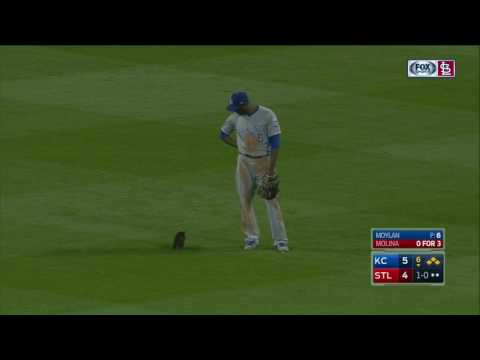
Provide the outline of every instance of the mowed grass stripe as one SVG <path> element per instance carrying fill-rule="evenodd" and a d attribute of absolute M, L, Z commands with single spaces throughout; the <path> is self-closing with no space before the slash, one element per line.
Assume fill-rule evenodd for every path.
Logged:
<path fill-rule="evenodd" d="M 28 101 L 35 104 L 44 104 L 65 106 L 113 115 L 128 115 L 138 119 L 157 117 L 162 120 L 173 114 L 177 117 L 197 114 L 208 109 L 216 109 L 220 106 L 225 107 L 227 96 L 237 88 L 252 88 L 259 89 L 253 92 L 270 94 L 266 101 L 273 99 L 287 99 L 290 103 L 307 98 L 335 96 L 335 92 L 318 89 L 314 90 L 298 86 L 279 87 L 275 84 L 259 80 L 253 82 L 234 77 L 179 71 L 156 65 L 144 65 L 125 70 L 66 76 L 54 76 L 43 79 L 8 81 L 2 83 L 4 98 L 9 99 Z"/>

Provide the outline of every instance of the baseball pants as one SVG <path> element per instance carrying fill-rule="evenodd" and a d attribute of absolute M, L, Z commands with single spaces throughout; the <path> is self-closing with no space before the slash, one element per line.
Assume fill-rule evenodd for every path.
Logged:
<path fill-rule="evenodd" d="M 241 212 L 241 220 L 242 230 L 245 236 L 245 240 L 254 240 L 258 242 L 260 237 L 260 233 L 253 204 L 254 195 L 259 184 L 261 183 L 263 176 L 267 173 L 269 165 L 269 157 L 257 158 L 252 158 L 239 154 L 238 156 L 236 174 L 236 186 L 240 198 Z M 284 241 L 288 242 L 286 230 L 277 194 L 277 197 L 271 200 L 265 200 L 274 245 L 279 241 Z"/>

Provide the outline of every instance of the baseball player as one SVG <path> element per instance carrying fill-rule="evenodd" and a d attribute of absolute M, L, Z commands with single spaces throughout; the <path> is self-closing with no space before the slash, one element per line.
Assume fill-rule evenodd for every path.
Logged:
<path fill-rule="evenodd" d="M 278 176 L 276 172 L 276 165 L 280 144 L 280 129 L 279 122 L 274 112 L 266 107 L 250 103 L 247 92 L 236 92 L 231 95 L 227 110 L 233 113 L 226 120 L 220 131 L 220 137 L 225 143 L 238 149 L 238 155 L 236 173 L 236 186 L 240 198 L 242 230 L 245 236 L 244 250 L 252 250 L 258 246 L 260 234 L 253 205 L 253 199 L 256 191 L 265 200 L 275 249 L 281 252 L 289 252 L 286 229 L 278 199 Z M 232 131 L 236 131 L 236 141 L 230 136 Z"/>

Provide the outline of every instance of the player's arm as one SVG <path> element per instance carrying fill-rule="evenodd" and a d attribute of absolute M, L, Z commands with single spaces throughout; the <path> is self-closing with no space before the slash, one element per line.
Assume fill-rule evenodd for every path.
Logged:
<path fill-rule="evenodd" d="M 231 137 L 230 135 L 235 129 L 235 124 L 236 118 L 234 114 L 230 114 L 232 115 L 228 116 L 220 130 L 219 137 L 224 143 L 233 147 L 237 148 L 236 140 Z"/>
<path fill-rule="evenodd" d="M 269 176 L 273 176 L 275 172 L 276 165 L 279 153 L 280 141 L 280 133 L 269 137 L 269 142 L 271 149 L 270 162 L 269 166 L 268 173 Z"/>
<path fill-rule="evenodd" d="M 270 162 L 268 171 L 268 175 L 272 177 L 275 173 L 275 170 L 278 158 L 280 145 L 280 137 L 281 131 L 279 122 L 276 115 L 273 112 L 271 117 L 269 120 L 267 129 L 268 139 L 271 151 Z"/>
<path fill-rule="evenodd" d="M 220 130 L 220 132 L 219 136 L 222 141 L 228 145 L 229 145 L 233 147 L 237 148 L 236 140 L 232 138 L 229 134 L 226 133 L 222 130 Z"/>

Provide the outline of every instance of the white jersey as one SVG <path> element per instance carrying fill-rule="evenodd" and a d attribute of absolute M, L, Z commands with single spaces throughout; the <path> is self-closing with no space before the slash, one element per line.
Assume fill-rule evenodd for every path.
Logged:
<path fill-rule="evenodd" d="M 269 143 L 268 138 L 281 133 L 279 122 L 274 112 L 268 108 L 260 105 L 257 110 L 251 115 L 240 115 L 234 112 L 226 119 L 221 131 L 228 135 L 234 130 L 236 131 L 237 143 L 239 152 L 251 156 L 263 156 L 269 154 L 271 149 Z"/>

